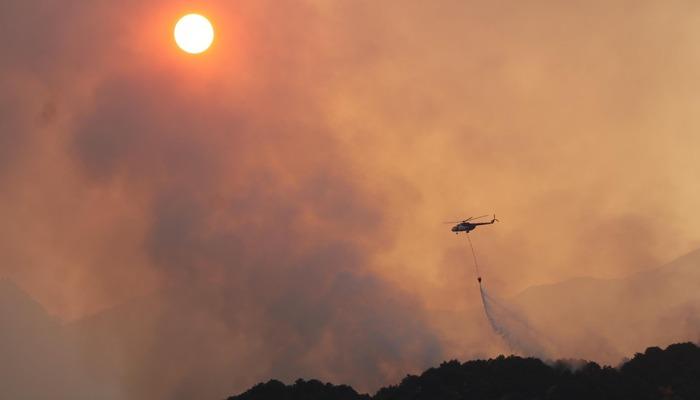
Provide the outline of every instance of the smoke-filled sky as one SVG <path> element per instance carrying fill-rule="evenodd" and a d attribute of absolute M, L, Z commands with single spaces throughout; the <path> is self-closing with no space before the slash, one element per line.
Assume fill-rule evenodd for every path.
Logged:
<path fill-rule="evenodd" d="M 320 1 L 254 0 L 150 1 L 6 0 L 0 5 L 0 274 L 24 288 L 50 312 L 65 321 L 78 320 L 122 304 L 156 296 L 169 312 L 178 311 L 222 345 L 210 353 L 245 360 L 246 368 L 226 370 L 235 388 L 292 371 L 371 388 L 443 359 L 488 353 L 494 339 L 481 337 L 487 322 L 458 319 L 481 304 L 464 237 L 455 237 L 442 222 L 495 212 L 502 223 L 475 230 L 473 239 L 489 289 L 507 298 L 533 285 L 579 277 L 618 278 L 657 265 L 700 246 L 699 190 L 700 4 L 694 1 Z M 177 50 L 171 30 L 179 15 L 196 10 L 210 17 L 218 34 L 212 49 L 195 57 Z M 176 331 L 165 334 L 187 346 L 192 338 Z M 182 384 L 181 397 L 195 389 Z"/>

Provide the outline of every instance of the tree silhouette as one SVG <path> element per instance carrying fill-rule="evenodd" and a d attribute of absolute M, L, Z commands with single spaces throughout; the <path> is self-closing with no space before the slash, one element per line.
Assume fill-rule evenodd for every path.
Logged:
<path fill-rule="evenodd" d="M 256 386 L 241 395 L 230 397 L 229 400 L 470 400 L 628 400 L 700 400 L 700 347 L 691 343 L 673 344 L 664 350 L 657 347 L 648 348 L 644 353 L 639 353 L 619 368 L 603 367 L 593 362 L 577 361 L 558 361 L 552 364 L 548 364 L 538 359 L 513 356 L 484 360 L 476 360 L 463 363 L 453 360 L 427 370 L 419 376 L 408 375 L 397 385 L 382 388 L 373 396 L 359 394 L 349 386 L 325 384 L 315 380 L 308 381 L 300 380 L 289 386 L 274 380 Z"/>

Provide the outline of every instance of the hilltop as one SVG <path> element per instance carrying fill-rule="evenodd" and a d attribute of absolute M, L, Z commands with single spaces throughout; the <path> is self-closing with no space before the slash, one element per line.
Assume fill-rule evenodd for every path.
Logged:
<path fill-rule="evenodd" d="M 566 360 L 549 363 L 538 359 L 513 356 L 500 356 L 494 359 L 463 362 L 453 361 L 442 363 L 438 368 L 430 368 L 419 376 L 409 375 L 398 385 L 382 388 L 373 396 L 358 393 L 349 386 L 325 384 L 315 380 L 306 381 L 300 380 L 289 386 L 275 380 L 259 384 L 242 394 L 228 398 L 228 400 L 431 400 L 444 399 L 457 400 L 478 399 L 541 400 L 612 399 L 660 399 L 687 400 L 700 398 L 700 347 L 692 343 L 672 344 L 665 349 L 652 346 L 617 368 L 579 360 Z"/>

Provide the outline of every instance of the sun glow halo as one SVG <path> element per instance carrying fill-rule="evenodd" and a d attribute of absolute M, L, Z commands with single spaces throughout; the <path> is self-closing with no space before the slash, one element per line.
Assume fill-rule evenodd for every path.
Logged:
<path fill-rule="evenodd" d="M 198 54 L 207 50 L 211 45 L 214 39 L 214 30 L 212 25 L 208 19 L 201 15 L 197 14 L 189 14 L 182 17 L 175 26 L 174 33 L 174 37 L 177 44 L 183 51 L 192 54 Z"/>

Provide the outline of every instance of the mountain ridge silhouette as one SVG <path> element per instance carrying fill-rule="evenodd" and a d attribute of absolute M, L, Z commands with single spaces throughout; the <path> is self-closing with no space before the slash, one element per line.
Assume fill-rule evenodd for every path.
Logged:
<path fill-rule="evenodd" d="M 373 396 L 356 392 L 353 387 L 300 379 L 288 386 L 276 379 L 258 384 L 246 391 L 226 400 L 467 400 L 471 399 L 492 400 L 593 400 L 597 399 L 688 400 L 700 398 L 700 348 L 692 342 L 673 344 L 664 349 L 650 347 L 616 368 L 582 360 L 563 360 L 548 362 L 539 359 L 514 356 L 502 356 L 486 360 L 474 360 L 461 363 L 455 360 L 444 362 L 438 367 L 428 369 L 420 375 L 408 375 L 398 384 L 379 389 Z"/>

